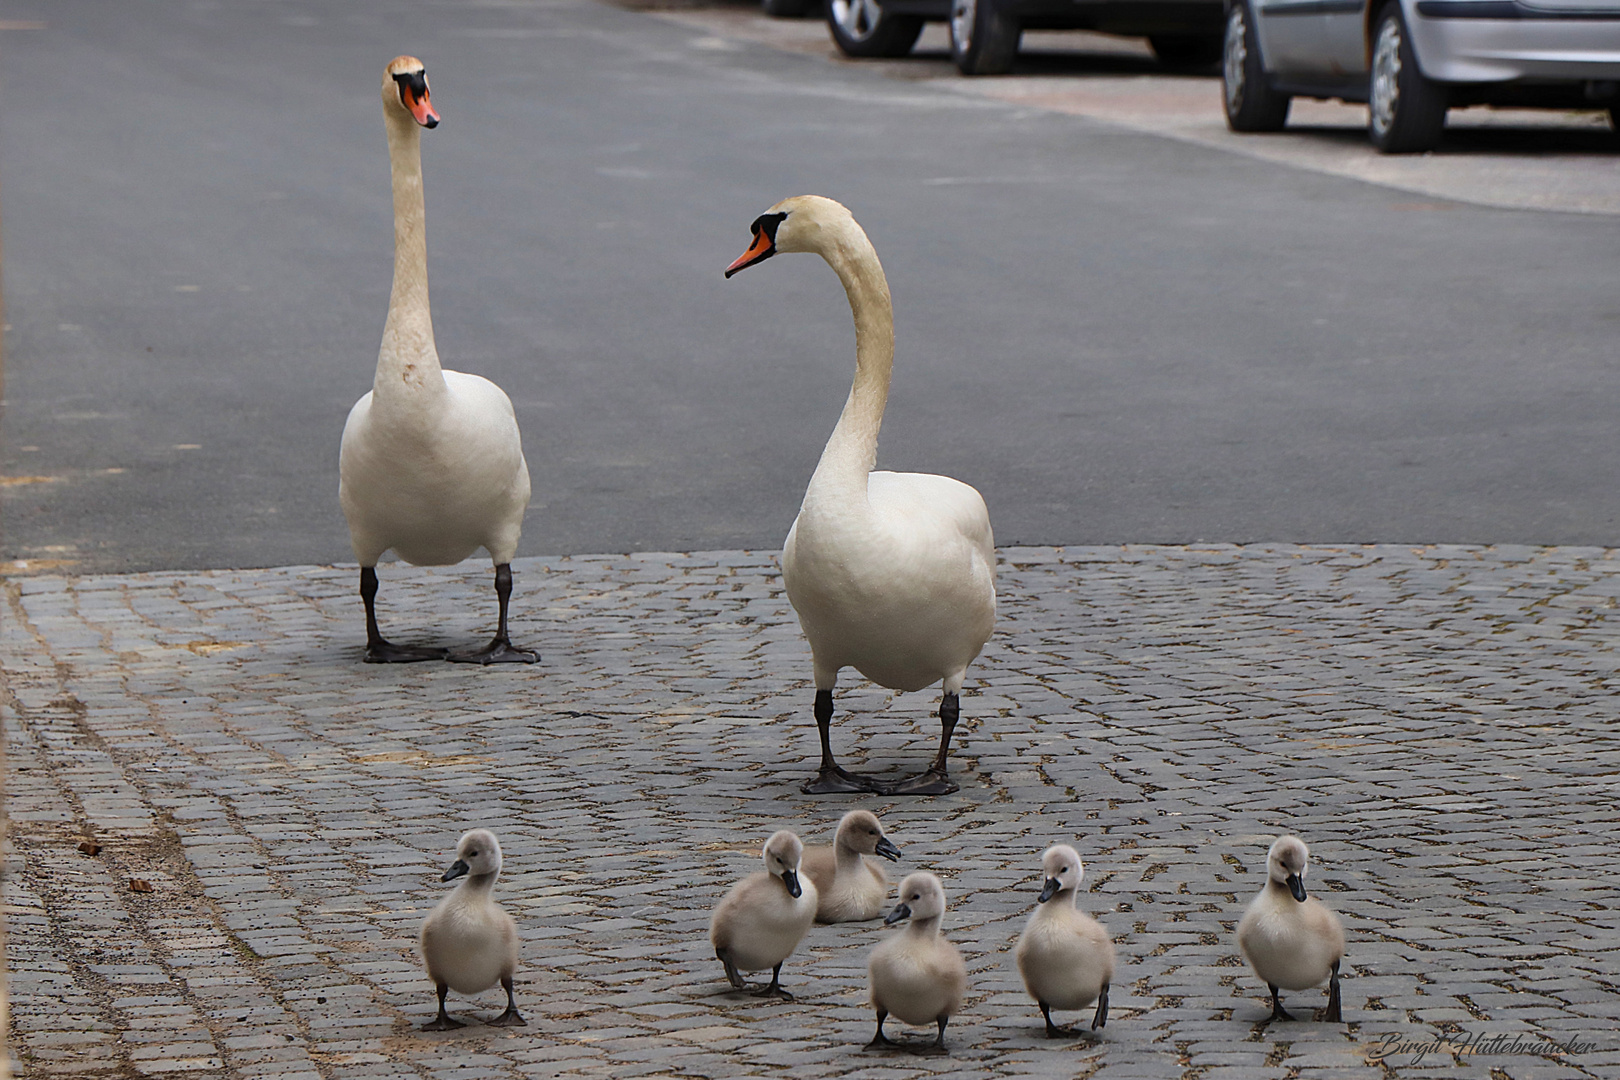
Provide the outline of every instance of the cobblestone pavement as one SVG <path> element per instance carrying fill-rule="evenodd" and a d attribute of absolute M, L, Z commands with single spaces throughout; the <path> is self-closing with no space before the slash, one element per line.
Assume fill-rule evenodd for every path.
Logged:
<path fill-rule="evenodd" d="M 797 1002 L 771 1004 L 729 992 L 704 936 L 709 908 L 778 826 L 823 842 L 852 798 L 799 795 L 815 755 L 807 656 L 770 555 L 733 552 L 519 560 L 514 638 L 545 653 L 536 668 L 359 664 L 362 627 L 352 567 L 11 580 L 1 631 L 13 838 L 6 867 L 15 1053 L 24 1076 L 442 1077 L 1021 1076 L 1256 1078 L 1308 1076 L 1620 1077 L 1615 611 L 1620 554 L 1596 549 L 1240 546 L 1006 549 L 1000 627 L 964 694 L 956 796 L 908 801 L 868 799 L 905 853 L 895 871 L 935 870 L 949 890 L 946 932 L 966 953 L 972 987 L 945 1059 L 861 1053 L 874 1025 L 864 997 L 865 954 L 886 931 L 878 923 L 816 928 L 782 973 Z M 508 852 L 500 896 L 523 932 L 518 1000 L 530 1026 L 419 1033 L 434 1006 L 413 942 L 461 830 L 494 827 Z M 1232 932 L 1278 830 L 1296 831 L 1313 846 L 1312 885 L 1347 922 L 1346 1023 L 1262 1026 L 1265 990 L 1239 960 Z M 1103 918 L 1121 952 L 1111 1018 L 1100 1046 L 1049 1042 L 1012 969 L 1011 945 L 1038 892 L 1041 849 L 1070 840 L 1088 863 L 1084 907 Z M 477 642 L 493 617 L 487 567 L 383 570 L 384 625 L 398 638 Z M 935 695 L 892 696 L 849 679 L 834 732 L 849 762 L 876 770 L 919 768 L 933 745 Z M 1580 1040 L 1570 1054 L 1452 1053 L 1473 1035 Z M 502 1007 L 498 990 L 451 1011 L 490 1018 Z M 1316 990 L 1286 997 L 1297 1009 L 1326 1003 Z"/>

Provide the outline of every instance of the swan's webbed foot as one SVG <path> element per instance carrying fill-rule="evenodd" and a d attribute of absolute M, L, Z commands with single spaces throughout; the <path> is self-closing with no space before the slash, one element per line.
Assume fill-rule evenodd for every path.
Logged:
<path fill-rule="evenodd" d="M 793 994 L 773 981 L 771 984 L 762 986 L 750 992 L 752 996 L 760 998 L 775 998 L 785 1001 L 795 1001 Z"/>
<path fill-rule="evenodd" d="M 1275 986 L 1268 986 L 1273 1004 L 1273 1012 L 1263 1023 L 1269 1023 L 1275 1021 L 1293 1021 L 1297 1019 L 1282 1006 L 1279 994 L 1279 988 Z"/>
<path fill-rule="evenodd" d="M 883 792 L 883 784 L 879 781 L 852 773 L 835 765 L 823 765 L 815 779 L 803 785 L 800 790 L 806 794 L 858 793 L 874 794 Z"/>
<path fill-rule="evenodd" d="M 452 662 L 487 665 L 494 663 L 521 663 L 532 664 L 540 661 L 540 654 L 536 651 L 520 649 L 513 646 L 505 638 L 497 637 L 487 646 L 480 650 L 464 652 L 449 652 L 443 657 Z"/>
<path fill-rule="evenodd" d="M 509 1008 L 495 1019 L 488 1021 L 488 1026 L 498 1027 L 517 1026 L 527 1026 L 525 1021 L 515 1009 Z"/>
<path fill-rule="evenodd" d="M 364 663 L 404 663 L 443 660 L 449 656 L 448 650 L 442 648 L 396 645 L 379 637 L 368 642 L 364 656 Z"/>
<path fill-rule="evenodd" d="M 881 785 L 876 789 L 879 794 L 895 796 L 914 795 L 942 795 L 954 793 L 959 790 L 959 785 L 952 781 L 944 771 L 939 769 L 931 769 L 926 772 L 891 784 Z"/>

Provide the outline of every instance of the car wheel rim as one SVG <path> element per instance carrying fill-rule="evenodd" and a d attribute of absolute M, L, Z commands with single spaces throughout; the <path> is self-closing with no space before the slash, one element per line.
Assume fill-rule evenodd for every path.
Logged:
<path fill-rule="evenodd" d="M 833 0 L 832 11 L 834 20 L 847 37 L 856 41 L 863 41 L 871 37 L 881 16 L 881 10 L 873 0 Z"/>
<path fill-rule="evenodd" d="M 971 48 L 973 27 L 976 16 L 976 0 L 953 0 L 950 28 L 953 42 L 956 46 L 958 53 L 964 53 Z"/>
<path fill-rule="evenodd" d="M 1401 69 L 1400 48 L 1401 38 L 1399 24 L 1391 18 L 1382 25 L 1375 45 L 1370 92 L 1371 120 L 1375 130 L 1380 133 L 1388 132 L 1393 122 L 1399 94 L 1398 82 Z"/>
<path fill-rule="evenodd" d="M 1244 70 L 1247 57 L 1245 16 L 1241 7 L 1234 7 L 1228 21 L 1224 52 L 1223 77 L 1228 113 L 1235 113 L 1241 109 L 1244 89 Z"/>

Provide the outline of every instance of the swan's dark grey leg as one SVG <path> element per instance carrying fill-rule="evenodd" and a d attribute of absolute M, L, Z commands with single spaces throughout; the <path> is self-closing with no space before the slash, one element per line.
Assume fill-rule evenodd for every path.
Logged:
<path fill-rule="evenodd" d="M 941 734 L 939 749 L 933 765 L 924 773 L 881 788 L 880 793 L 888 795 L 936 795 L 953 793 L 960 788 L 948 778 L 947 765 L 950 742 L 960 715 L 959 696 L 954 693 L 945 693 L 939 711 Z"/>
<path fill-rule="evenodd" d="M 888 1013 L 884 1010 L 877 1009 L 877 1028 L 875 1036 L 863 1049 L 868 1050 L 880 1049 L 893 1046 L 895 1044 L 885 1036 L 883 1028 Z"/>
<path fill-rule="evenodd" d="M 830 747 L 830 721 L 834 711 L 832 690 L 825 689 L 816 691 L 814 703 L 814 715 L 818 726 L 821 748 L 821 762 L 817 778 L 804 785 L 801 790 L 808 794 L 849 793 L 870 793 L 879 791 L 881 787 L 877 782 L 850 772 L 837 765 Z"/>
<path fill-rule="evenodd" d="M 1104 1027 L 1107 1021 L 1109 997 L 1109 984 L 1105 983 L 1101 986 L 1093 1021 L 1091 1027 L 1094 1031 Z"/>
<path fill-rule="evenodd" d="M 1268 983 L 1268 987 L 1273 1005 L 1273 1012 L 1266 1022 L 1281 1020 L 1286 1021 L 1292 1021 L 1296 1019 L 1281 1006 L 1278 987 Z"/>
<path fill-rule="evenodd" d="M 501 978 L 501 984 L 507 993 L 508 1001 L 506 1010 L 499 1016 L 493 1020 L 489 1021 L 489 1026 L 526 1026 L 526 1022 L 517 1011 L 515 1003 L 513 978 L 509 976 Z"/>
<path fill-rule="evenodd" d="M 1340 961 L 1333 962 L 1329 985 L 1329 999 L 1324 1021 L 1330 1023 L 1343 1023 L 1342 1014 L 1339 973 L 1340 967 Z"/>
<path fill-rule="evenodd" d="M 537 663 L 541 657 L 536 651 L 519 649 L 511 645 L 508 634 L 508 609 L 512 586 L 512 576 L 509 562 L 497 566 L 495 570 L 495 586 L 497 594 L 499 612 L 497 633 L 489 645 L 480 650 L 469 652 L 452 652 L 446 658 L 455 662 L 486 664 L 497 663 Z"/>
<path fill-rule="evenodd" d="M 360 567 L 360 592 L 365 608 L 368 640 L 364 660 L 368 663 L 400 663 L 444 659 L 448 653 L 446 649 L 393 645 L 381 636 L 375 612 L 375 598 L 380 587 L 374 567 Z"/>
<path fill-rule="evenodd" d="M 438 983 L 436 988 L 438 999 L 438 1013 L 435 1019 L 424 1025 L 422 1030 L 429 1031 L 449 1030 L 466 1026 L 463 1022 L 457 1021 L 449 1017 L 445 1009 L 445 1003 L 448 987 L 446 983 Z"/>
<path fill-rule="evenodd" d="M 935 1040 L 919 1048 L 916 1053 L 932 1056 L 940 1056 L 949 1054 L 944 1042 L 944 1035 L 948 1020 L 948 1016 L 939 1016 L 936 1021 L 938 1032 Z"/>

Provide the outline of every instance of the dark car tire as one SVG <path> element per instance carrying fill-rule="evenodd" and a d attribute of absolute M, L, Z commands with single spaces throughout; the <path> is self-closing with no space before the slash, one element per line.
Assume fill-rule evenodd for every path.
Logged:
<path fill-rule="evenodd" d="M 1184 71 L 1204 69 L 1222 61 L 1224 52 L 1224 35 L 1173 35 L 1150 35 L 1148 41 L 1156 57 L 1162 66 L 1170 69 Z"/>
<path fill-rule="evenodd" d="M 1229 129 L 1238 132 L 1273 132 L 1282 130 L 1286 123 L 1292 97 L 1275 91 L 1270 85 L 1263 67 L 1252 12 L 1244 0 L 1235 0 L 1228 12 L 1223 47 L 1223 105 Z"/>
<path fill-rule="evenodd" d="M 762 10 L 767 15 L 780 18 L 800 18 L 806 15 L 810 9 L 809 0 L 762 0 Z"/>
<path fill-rule="evenodd" d="M 877 0 L 826 0 L 825 15 L 831 35 L 840 50 L 848 56 L 861 58 L 900 57 L 908 54 L 923 30 L 924 20 L 916 16 L 895 16 L 884 13 Z"/>
<path fill-rule="evenodd" d="M 1425 77 L 1420 70 L 1398 4 L 1390 3 L 1384 7 L 1375 23 L 1369 79 L 1369 137 L 1376 149 L 1387 154 L 1423 152 L 1434 149 L 1440 141 L 1448 105 L 1445 89 Z"/>
<path fill-rule="evenodd" d="M 952 58 L 963 75 L 986 75 L 1003 74 L 1010 70 L 1017 54 L 1022 26 L 1005 11 L 1001 0 L 952 0 L 950 31 Z"/>

